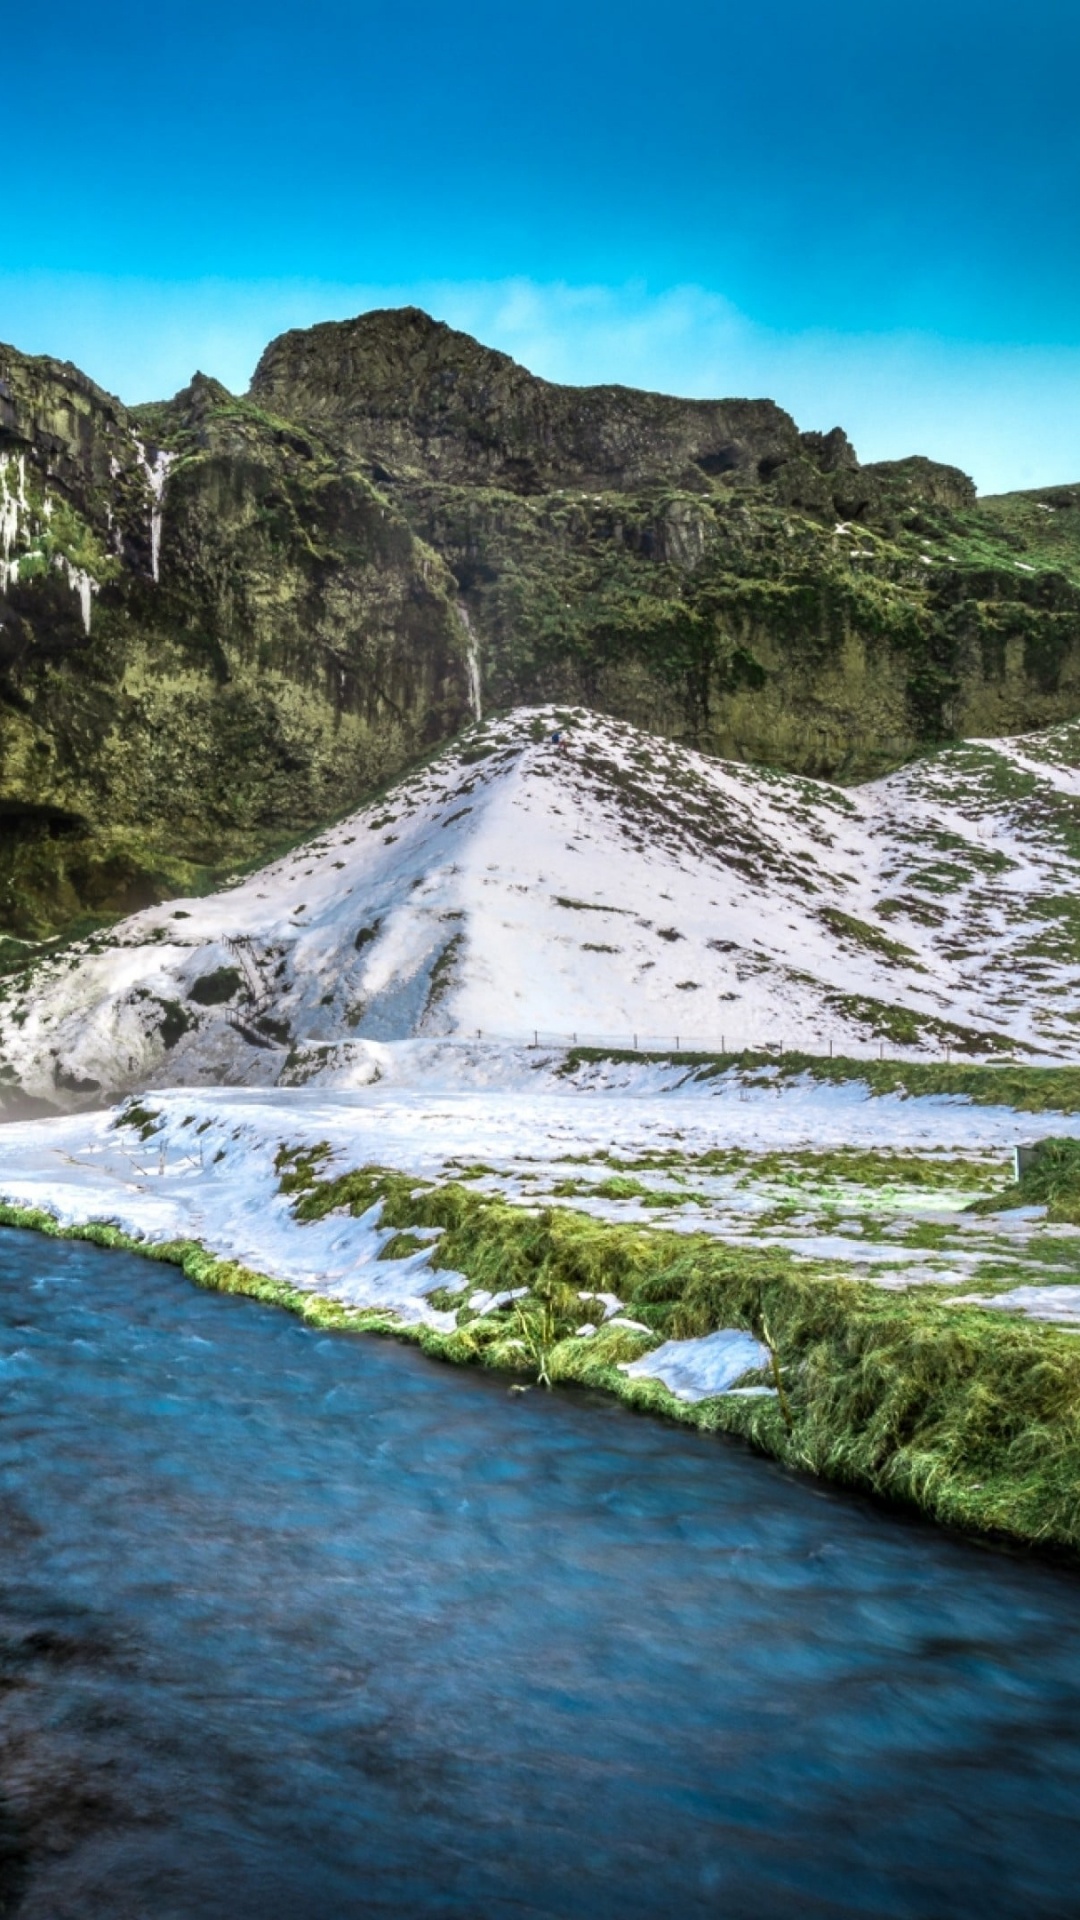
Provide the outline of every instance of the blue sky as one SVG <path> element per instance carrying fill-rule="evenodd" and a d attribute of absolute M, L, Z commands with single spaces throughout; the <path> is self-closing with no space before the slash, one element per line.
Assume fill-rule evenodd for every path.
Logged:
<path fill-rule="evenodd" d="M 262 343 L 280 328 L 410 299 L 479 334 L 554 379 L 619 379 L 685 393 L 771 393 L 808 427 L 844 423 L 865 459 L 922 450 L 967 466 L 984 489 L 1080 478 L 1080 120 L 1073 97 L 1080 61 L 1080 10 L 1073 0 L 935 0 L 819 0 L 819 4 L 610 0 L 457 1 L 308 0 L 303 9 L 245 0 L 92 9 L 82 0 L 52 0 L 46 42 L 33 9 L 5 19 L 5 66 L 20 79 L 5 95 L 0 338 L 67 357 L 131 401 L 173 391 L 197 365 L 242 389 Z"/>

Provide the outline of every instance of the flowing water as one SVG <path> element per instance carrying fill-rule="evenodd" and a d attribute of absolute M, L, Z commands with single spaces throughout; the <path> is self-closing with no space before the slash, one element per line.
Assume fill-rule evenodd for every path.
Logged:
<path fill-rule="evenodd" d="M 986 1552 L 803 1481 L 741 1451 L 579 1394 L 508 1393 L 506 1379 L 450 1370 L 390 1341 L 322 1335 L 269 1308 L 197 1292 L 169 1267 L 8 1232 L 0 1236 L 0 1677 L 0 1911 L 51 1920 L 338 1920 L 338 1916 L 715 1916 L 736 1920 L 798 1916 L 1075 1916 L 1080 1910 L 1080 1581 L 1066 1571 Z"/>

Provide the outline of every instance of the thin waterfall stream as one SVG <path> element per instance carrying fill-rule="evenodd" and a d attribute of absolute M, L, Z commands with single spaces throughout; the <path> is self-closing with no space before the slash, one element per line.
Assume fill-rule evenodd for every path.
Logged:
<path fill-rule="evenodd" d="M 479 722 L 483 718 L 482 703 L 482 687 L 478 641 L 467 609 L 462 602 L 457 601 L 457 611 L 466 635 L 466 659 L 470 710 L 475 721 Z"/>

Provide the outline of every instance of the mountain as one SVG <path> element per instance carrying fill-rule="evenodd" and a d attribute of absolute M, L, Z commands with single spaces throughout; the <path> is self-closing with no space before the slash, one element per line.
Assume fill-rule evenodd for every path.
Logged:
<path fill-rule="evenodd" d="M 1080 711 L 1080 486 L 980 501 L 962 472 L 921 458 L 862 466 L 841 430 L 806 434 L 770 400 L 687 401 L 615 387 L 569 388 L 548 383 L 466 336 L 406 308 L 284 335 L 267 348 L 245 399 L 200 375 L 171 401 L 128 410 L 71 366 L 0 349 L 0 929 L 25 939 L 71 930 L 219 880 L 340 816 L 484 712 L 552 701 L 589 707 L 707 753 L 844 781 L 886 772 L 920 750 L 971 734 L 999 736 L 1054 725 Z"/>
<path fill-rule="evenodd" d="M 0 1085 L 15 1097 L 75 1106 L 150 1084 L 363 1085 L 387 1066 L 385 1042 L 479 1036 L 524 1044 L 598 1040 L 621 1046 L 866 1048 L 876 1040 L 929 1057 L 1031 1050 L 1048 1058 L 1072 1049 L 1077 1017 L 1080 723 L 1021 740 L 967 743 L 864 786 L 849 789 L 712 759 L 588 711 L 524 710 L 469 730 L 460 742 L 329 831 L 218 894 L 150 909 L 8 975 L 0 999 Z"/>

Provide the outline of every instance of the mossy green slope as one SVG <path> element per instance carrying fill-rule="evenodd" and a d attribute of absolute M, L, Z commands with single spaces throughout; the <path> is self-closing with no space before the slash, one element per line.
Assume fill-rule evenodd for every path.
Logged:
<path fill-rule="evenodd" d="M 384 1227 L 441 1229 L 434 1263 L 491 1292 L 526 1289 L 503 1307 L 472 1311 L 465 1293 L 446 1297 L 457 1309 L 457 1332 L 425 1338 L 447 1357 L 604 1387 L 638 1404 L 709 1428 L 735 1431 L 792 1465 L 914 1505 L 941 1521 L 1075 1550 L 1080 1544 L 1080 1350 L 1070 1333 L 947 1300 L 926 1287 L 899 1294 L 831 1275 L 825 1262 L 798 1262 L 783 1248 L 732 1248 L 701 1237 L 606 1224 L 557 1207 L 530 1214 L 456 1184 L 425 1187 L 411 1177 L 372 1167 L 324 1180 L 312 1155 L 281 1156 L 299 1222 L 342 1208 L 361 1214 L 379 1200 Z M 687 1407 L 656 1382 L 628 1380 L 617 1367 L 661 1338 L 692 1339 L 724 1327 L 744 1327 L 774 1347 L 785 1401 L 718 1397 Z M 650 1334 L 616 1326 L 585 1340 L 574 1336 L 591 1298 L 613 1291 Z"/>

